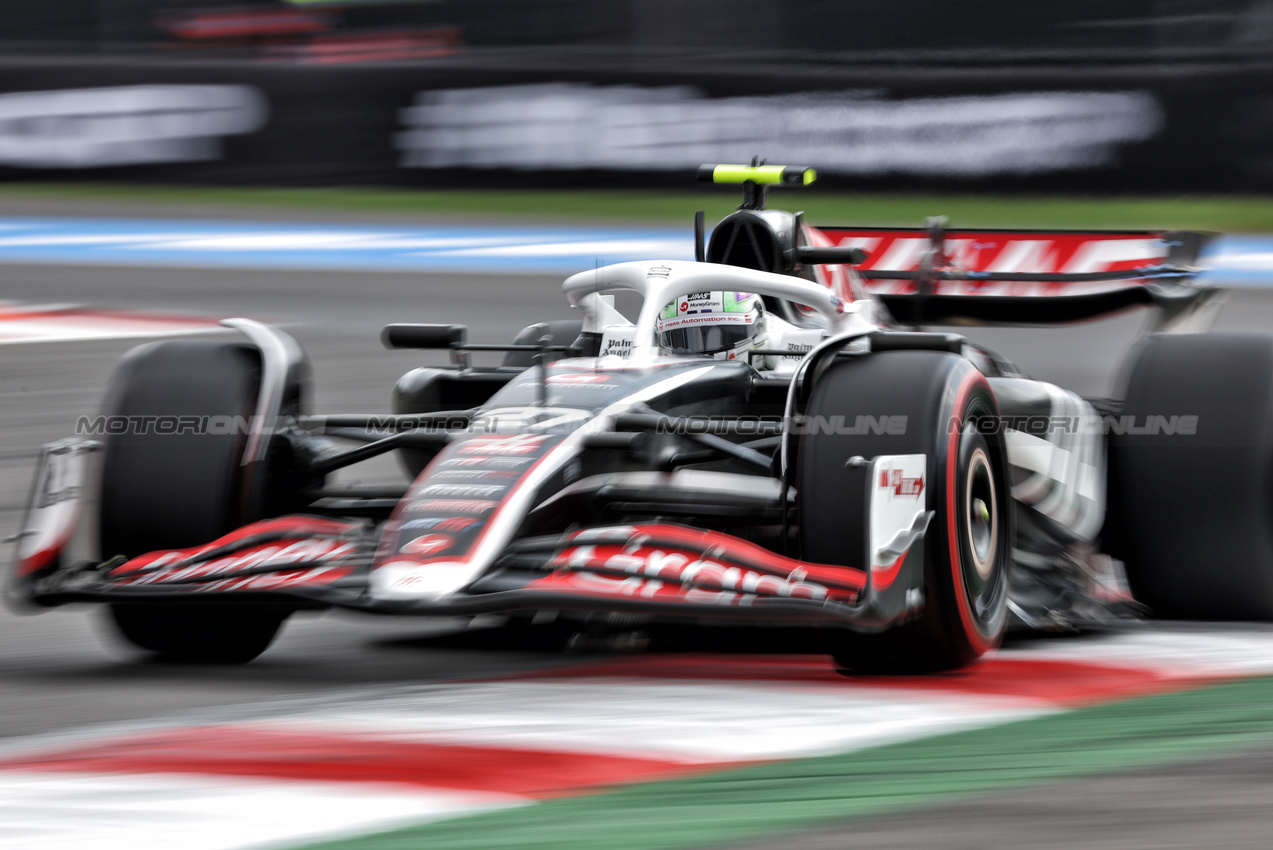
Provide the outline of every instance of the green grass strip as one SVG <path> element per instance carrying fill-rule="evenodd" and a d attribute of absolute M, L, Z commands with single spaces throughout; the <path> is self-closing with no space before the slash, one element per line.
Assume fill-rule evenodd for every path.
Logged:
<path fill-rule="evenodd" d="M 690 226 L 694 210 L 704 208 L 711 223 L 736 208 L 740 194 L 718 186 L 680 192 L 622 191 L 439 191 L 379 189 L 318 189 L 230 188 L 97 184 L 7 184 L 0 187 L 0 201 L 57 201 L 73 203 L 155 205 L 157 215 L 166 204 L 206 206 L 209 212 L 246 207 L 284 212 L 289 210 L 430 216 L 472 215 L 541 221 L 548 220 L 598 223 L 602 220 Z M 848 193 L 816 189 L 772 192 L 771 207 L 806 211 L 810 223 L 921 226 L 928 215 L 946 215 L 954 227 L 1088 228 L 1159 228 L 1216 230 L 1227 232 L 1273 232 L 1273 199 L 1261 196 L 1149 198 L 1118 197 L 1100 198 Z"/>
<path fill-rule="evenodd" d="M 979 730 L 951 734 L 835 756 L 774 763 L 679 780 L 631 786 L 595 795 L 553 800 L 525 808 L 490 813 L 312 846 L 309 850 L 418 850 L 521 848 L 525 850 L 655 850 L 715 844 L 844 818 L 874 815 L 980 793 L 1133 768 L 1211 754 L 1273 740 L 1273 678 L 1264 678 L 1083 709 Z"/>

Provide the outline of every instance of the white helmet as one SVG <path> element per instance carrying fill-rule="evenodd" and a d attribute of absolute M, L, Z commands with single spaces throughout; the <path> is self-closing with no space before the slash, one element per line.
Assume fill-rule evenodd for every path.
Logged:
<path fill-rule="evenodd" d="M 690 293 L 665 306 L 660 313 L 656 327 L 659 346 L 665 352 L 681 355 L 712 355 L 719 359 L 731 359 L 752 348 L 758 347 L 764 335 L 763 307 L 759 296 L 753 293 L 724 291 Z"/>

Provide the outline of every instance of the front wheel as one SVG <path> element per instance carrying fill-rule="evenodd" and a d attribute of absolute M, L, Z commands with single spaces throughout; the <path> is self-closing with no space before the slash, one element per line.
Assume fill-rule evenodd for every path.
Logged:
<path fill-rule="evenodd" d="M 866 429 L 866 434 L 839 434 L 816 430 L 800 438 L 797 474 L 801 552 L 806 560 L 861 567 L 868 556 L 866 501 L 859 478 L 854 478 L 847 461 L 855 456 L 922 454 L 927 458 L 925 505 L 933 514 L 924 539 L 924 605 L 915 620 L 874 635 L 840 631 L 828 634 L 829 650 L 839 666 L 857 671 L 900 673 L 952 669 L 969 664 L 1001 642 L 1006 626 L 1011 557 L 1011 509 L 1006 477 L 1006 451 L 999 434 L 997 405 L 986 379 L 965 359 L 951 353 L 903 350 L 836 362 L 815 381 L 806 410 L 808 421 L 860 423 L 868 420 L 905 422 L 905 428 Z"/>
<path fill-rule="evenodd" d="M 172 605 L 115 603 L 110 606 L 111 619 L 118 631 L 132 644 L 155 654 L 160 660 L 184 663 L 209 664 L 242 664 L 254 660 L 270 646 L 292 609 L 275 606 Z"/>
<path fill-rule="evenodd" d="M 105 439 L 99 497 L 99 545 L 101 557 L 135 557 L 152 551 L 187 548 L 207 543 L 246 523 L 293 510 L 301 490 L 283 447 L 274 448 L 256 471 L 242 465 L 247 425 L 254 414 L 261 381 L 260 355 L 253 346 L 219 341 L 172 340 L 145 345 L 131 351 L 117 368 L 107 395 L 106 412 L 111 423 L 120 423 Z M 289 611 L 270 607 L 199 604 L 117 603 L 110 605 L 110 619 L 119 634 L 134 645 L 172 661 L 241 663 L 252 660 L 268 647 Z M 304 383 L 297 382 L 285 389 L 284 407 L 298 411 L 303 402 Z"/>

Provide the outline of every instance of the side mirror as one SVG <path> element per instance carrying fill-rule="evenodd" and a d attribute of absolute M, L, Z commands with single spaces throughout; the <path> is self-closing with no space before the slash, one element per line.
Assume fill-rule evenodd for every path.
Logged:
<path fill-rule="evenodd" d="M 381 335 L 381 341 L 386 349 L 435 349 L 450 350 L 465 344 L 468 326 L 455 324 L 418 324 L 397 323 L 384 326 Z"/>
<path fill-rule="evenodd" d="M 868 259 L 868 253 L 861 248 L 851 247 L 816 247 L 800 246 L 796 252 L 798 257 L 803 264 L 838 264 L 859 265 Z"/>

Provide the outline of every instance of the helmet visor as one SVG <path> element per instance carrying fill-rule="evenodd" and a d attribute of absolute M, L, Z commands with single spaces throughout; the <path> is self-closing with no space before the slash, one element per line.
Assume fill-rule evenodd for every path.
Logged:
<path fill-rule="evenodd" d="M 753 332 L 755 326 L 744 324 L 690 326 L 662 331 L 659 335 L 660 347 L 674 354 L 708 354 L 731 350 L 749 338 Z"/>

